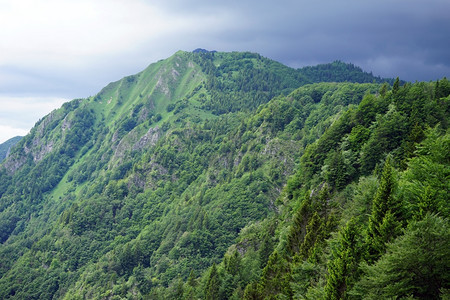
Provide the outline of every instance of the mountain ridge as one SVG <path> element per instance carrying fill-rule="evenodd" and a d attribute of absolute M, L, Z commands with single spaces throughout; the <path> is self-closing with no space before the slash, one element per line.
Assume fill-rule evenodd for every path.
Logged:
<path fill-rule="evenodd" d="M 329 233 L 339 229 L 332 220 L 339 217 L 339 202 L 353 203 L 351 194 L 360 177 L 371 182 L 371 192 L 377 180 L 366 175 L 382 167 L 385 152 L 392 154 L 399 165 L 406 164 L 406 157 L 414 157 L 414 146 L 432 134 L 415 124 L 445 125 L 450 85 L 444 78 L 439 84 L 425 83 L 400 86 L 398 80 L 392 84 L 335 82 L 308 83 L 308 78 L 293 69 L 253 53 L 198 53 L 178 52 L 169 58 L 152 64 L 142 71 L 109 84 L 93 97 L 70 101 L 44 118 L 20 141 L 0 167 L 0 255 L 4 258 L 0 267 L 0 297 L 5 298 L 105 298 L 121 297 L 180 298 L 180 293 L 187 297 L 244 297 L 245 293 L 291 294 L 286 268 L 274 271 L 279 266 L 300 267 L 293 258 L 306 231 L 296 215 L 304 213 L 308 221 L 320 223 L 327 218 L 326 230 L 307 251 L 322 251 Z M 286 277 L 269 277 L 274 272 Z M 251 282 L 259 282 L 253 292 Z M 299 294 L 303 287 L 294 286 Z M 273 232 L 269 239 L 264 232 Z"/>

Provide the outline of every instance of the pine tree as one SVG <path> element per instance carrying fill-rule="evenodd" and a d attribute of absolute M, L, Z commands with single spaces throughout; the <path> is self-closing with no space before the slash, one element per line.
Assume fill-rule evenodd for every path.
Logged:
<path fill-rule="evenodd" d="M 347 299 L 347 292 L 352 286 L 357 277 L 360 258 L 360 246 L 357 239 L 358 233 L 358 229 L 355 220 L 351 219 L 343 229 L 340 235 L 338 243 L 338 247 L 334 252 L 334 260 L 331 261 L 328 266 L 328 274 L 327 283 L 325 289 L 326 296 L 325 299 Z"/>
<path fill-rule="evenodd" d="M 396 187 L 396 183 L 391 165 L 391 159 L 389 156 L 385 162 L 380 181 L 380 185 L 378 188 L 372 204 L 372 211 L 369 220 L 366 245 L 367 245 L 367 249 L 366 258 L 369 263 L 376 261 L 385 250 L 386 244 L 398 235 L 401 227 L 402 217 L 402 206 L 400 200 L 395 198 L 393 194 Z"/>
<path fill-rule="evenodd" d="M 224 266 L 227 273 L 234 276 L 239 275 L 239 274 L 241 267 L 241 258 L 238 252 L 238 251 L 235 250 L 231 255 L 225 255 L 224 260 Z"/>
<path fill-rule="evenodd" d="M 277 250 L 275 250 L 270 257 L 266 267 L 264 268 L 263 273 L 261 277 L 261 284 L 259 287 L 259 293 L 264 297 L 274 297 L 279 294 L 283 294 L 289 296 L 292 292 L 289 284 L 290 280 L 290 267 L 287 261 L 279 254 Z"/>
<path fill-rule="evenodd" d="M 428 213 L 419 221 L 411 221 L 404 233 L 387 246 L 387 251 L 375 264 L 362 266 L 365 274 L 352 290 L 352 294 L 358 295 L 357 299 L 407 299 L 439 299 L 445 299 L 441 293 L 447 293 L 450 280 L 450 275 L 448 271 L 450 267 L 450 233 L 447 220 Z"/>
<path fill-rule="evenodd" d="M 263 268 L 266 266 L 268 260 L 270 255 L 273 251 L 274 245 L 273 246 L 273 241 L 271 236 L 269 233 L 265 233 L 263 239 L 261 243 L 261 246 L 259 250 L 259 257 L 260 267 Z"/>
<path fill-rule="evenodd" d="M 393 88 L 392 90 L 395 95 L 398 91 L 399 89 L 399 78 L 398 76 L 395 80 L 394 85 L 393 83 Z"/>
<path fill-rule="evenodd" d="M 403 153 L 402 158 L 403 156 L 402 168 L 406 168 L 407 166 L 408 159 L 409 159 L 414 156 L 414 152 L 416 149 L 416 145 L 422 141 L 425 135 L 422 127 L 419 122 L 416 122 L 411 130 L 407 139 L 402 146 L 403 149 Z"/>
<path fill-rule="evenodd" d="M 220 284 L 219 275 L 217 271 L 216 264 L 214 263 L 209 274 L 205 290 L 205 299 L 210 300 L 214 300 L 218 298 L 219 294 Z"/>
<path fill-rule="evenodd" d="M 380 94 L 383 98 L 385 97 L 388 90 L 388 84 L 385 82 L 380 89 L 379 94 L 380 92 Z"/>
<path fill-rule="evenodd" d="M 188 300 L 192 300 L 197 299 L 195 289 L 197 285 L 196 276 L 194 269 L 193 271 L 192 269 L 187 280 L 183 288 L 183 299 Z"/>
<path fill-rule="evenodd" d="M 316 211 L 310 219 L 308 224 L 306 228 L 306 234 L 303 241 L 300 246 L 300 249 L 298 255 L 301 260 L 308 258 L 314 248 L 317 241 L 318 236 L 323 228 L 323 220 Z"/>
<path fill-rule="evenodd" d="M 197 285 L 195 270 L 192 269 L 190 272 L 189 276 L 187 280 L 187 284 L 192 287 L 196 287 Z"/>
<path fill-rule="evenodd" d="M 439 212 L 438 208 L 435 202 L 435 192 L 432 188 L 431 186 L 427 185 L 424 190 L 417 204 L 418 209 L 415 213 L 415 218 L 419 220 L 423 218 L 426 214 L 428 212 L 432 213 L 436 213 Z"/>
<path fill-rule="evenodd" d="M 328 167 L 324 175 L 325 178 L 329 184 L 339 190 L 341 190 L 346 184 L 349 178 L 350 173 L 346 164 L 343 156 L 341 152 L 332 150 L 325 161 L 325 163 Z"/>
<path fill-rule="evenodd" d="M 258 288 L 258 284 L 255 282 L 250 282 L 246 287 L 244 291 L 243 299 L 248 300 L 259 300 L 264 298 L 259 294 Z"/>
<path fill-rule="evenodd" d="M 312 204 L 311 197 L 306 193 L 304 199 L 302 202 L 300 209 L 295 214 L 293 219 L 293 223 L 290 228 L 287 239 L 287 248 L 292 256 L 296 254 L 299 250 L 300 244 L 303 240 L 306 233 L 306 228 L 309 219 L 311 215 L 311 202 Z"/>

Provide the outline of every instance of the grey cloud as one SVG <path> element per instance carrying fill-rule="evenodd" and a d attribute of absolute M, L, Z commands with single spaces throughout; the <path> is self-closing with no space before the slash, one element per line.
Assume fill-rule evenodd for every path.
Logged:
<path fill-rule="evenodd" d="M 213 1 L 201 0 L 134 0 L 155 7 L 162 14 L 160 28 L 165 34 L 158 34 L 153 28 L 140 23 L 146 18 L 136 18 L 135 30 L 139 32 L 139 39 L 130 39 L 131 43 L 125 45 L 122 39 L 133 33 L 130 28 L 114 27 L 107 32 L 93 28 L 93 32 L 112 33 L 106 38 L 112 43 L 111 52 L 92 51 L 92 41 L 102 45 L 102 36 L 93 35 L 85 30 L 70 32 L 79 37 L 88 37 L 82 47 L 89 55 L 77 57 L 77 61 L 66 64 L 64 53 L 56 60 L 50 61 L 53 52 L 40 48 L 43 52 L 44 61 L 20 60 L 20 65 L 0 65 L 0 107 L 5 107 L 5 95 L 20 97 L 31 97 L 27 106 L 48 103 L 48 99 L 86 97 L 95 94 L 110 82 L 140 71 L 149 64 L 169 56 L 178 50 L 189 51 L 199 47 L 219 51 L 248 51 L 255 52 L 293 67 L 298 67 L 331 62 L 337 59 L 360 66 L 365 70 L 384 77 L 398 77 L 411 81 L 427 81 L 450 76 L 450 21 L 448 15 L 450 4 L 449 0 L 387 0 L 369 1 L 351 0 L 340 1 L 330 0 L 314 1 L 296 0 L 262 1 L 246 0 Z M 21 108 L 20 113 L 13 116 L 0 108 L 0 121 L 28 129 L 23 125 L 26 119 L 37 119 L 43 115 L 31 117 L 30 113 Z M 0 46 L 3 55 L 9 52 L 8 44 Z M 117 15 L 137 13 L 133 10 L 113 13 Z M 27 38 L 18 35 L 19 46 Z M 94 24 L 102 24 L 101 18 Z M 108 22 L 108 26 L 114 26 L 114 22 Z M 167 17 L 171 23 L 164 23 Z M 123 35 L 115 36 L 116 32 Z"/>
<path fill-rule="evenodd" d="M 226 1 L 186 0 L 143 1 L 141 2 L 155 5 L 165 13 L 195 23 L 193 27 L 180 24 L 178 29 L 159 37 L 143 40 L 138 44 L 132 45 L 124 52 L 113 54 L 106 53 L 88 58 L 83 67 L 77 69 L 55 66 L 50 66 L 44 70 L 28 66 L 4 68 L 0 66 L 0 77 L 10 79 L 0 84 L 0 92 L 11 92 L 44 93 L 66 97 L 84 97 L 94 94 L 109 82 L 140 71 L 150 63 L 169 56 L 178 50 L 192 50 L 199 47 L 221 51 L 252 51 L 294 67 L 330 62 L 337 59 L 356 64 L 377 75 L 393 77 L 399 76 L 406 80 L 430 80 L 449 75 L 450 63 L 450 19 L 447 15 L 450 10 L 450 1 L 439 0 L 358 1 L 354 0 L 342 1 L 329 0 L 319 1 L 303 1 L 293 0 L 267 1 L 234 0 Z"/>

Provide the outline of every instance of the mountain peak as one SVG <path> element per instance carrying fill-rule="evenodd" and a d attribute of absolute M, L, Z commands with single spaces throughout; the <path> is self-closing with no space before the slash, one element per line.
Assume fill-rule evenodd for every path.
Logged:
<path fill-rule="evenodd" d="M 191 52 L 196 53 L 215 53 L 218 51 L 214 50 L 210 51 L 202 48 L 198 48 L 194 50 Z"/>
<path fill-rule="evenodd" d="M 399 177 L 398 197 L 381 205 L 392 207 L 392 226 L 398 227 L 397 216 L 410 215 L 416 223 L 422 212 L 415 208 L 424 201 L 422 195 L 432 195 L 433 201 L 423 207 L 448 216 L 444 172 L 431 172 L 445 169 L 444 160 L 433 161 L 413 149 L 423 136 L 430 136 L 423 147 L 443 154 L 448 135 L 440 137 L 439 121 L 445 129 L 449 122 L 444 99 L 450 97 L 450 82 L 444 79 L 435 83 L 421 83 L 393 88 L 374 82 L 373 77 L 354 66 L 340 62 L 303 69 L 294 69 L 255 53 L 245 52 L 216 52 L 199 49 L 196 53 L 179 51 L 170 57 L 152 64 L 141 72 L 113 82 L 93 97 L 72 100 L 39 121 L 32 130 L 11 149 L 11 154 L 0 166 L 0 299 L 133 298 L 172 299 L 204 297 L 207 290 L 224 299 L 244 297 L 244 292 L 262 299 L 286 292 L 285 298 L 292 297 L 290 287 L 295 294 L 315 281 L 323 284 L 312 289 L 326 291 L 327 278 L 336 274 L 326 253 L 333 253 L 332 245 L 352 244 L 354 248 L 372 246 L 353 229 L 340 233 L 340 225 L 351 219 L 364 229 L 386 217 L 359 217 L 370 213 L 369 201 L 377 197 L 379 187 L 388 186 L 393 173 Z M 380 182 L 374 174 L 388 153 L 401 166 L 404 161 L 415 168 L 397 172 L 386 167 Z M 308 269 L 327 272 L 307 272 L 298 282 L 299 259 L 309 262 Z M 362 274 L 357 261 L 352 259 L 354 274 Z M 344 240 L 327 241 L 342 236 L 356 240 L 357 244 Z M 335 82 L 359 79 L 370 83 Z M 267 275 L 266 270 L 276 270 L 276 276 Z M 404 209 L 396 201 L 405 198 Z M 422 160 L 430 164 L 424 172 Z M 377 245 L 385 240 L 377 237 Z M 444 243 L 436 249 L 446 249 Z M 276 292 L 271 287 L 283 287 Z"/>

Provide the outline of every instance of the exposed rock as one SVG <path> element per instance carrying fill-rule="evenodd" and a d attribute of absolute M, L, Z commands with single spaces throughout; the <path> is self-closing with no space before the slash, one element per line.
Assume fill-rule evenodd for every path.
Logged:
<path fill-rule="evenodd" d="M 64 132 L 66 129 L 70 129 L 72 124 L 71 123 L 68 119 L 68 115 L 67 114 L 63 121 L 61 126 L 61 130 Z"/>
<path fill-rule="evenodd" d="M 45 155 L 51 152 L 54 148 L 54 143 L 51 139 L 46 145 L 43 145 L 41 146 L 39 151 L 32 151 L 33 159 L 36 163 L 37 162 L 41 160 L 45 157 Z"/>
<path fill-rule="evenodd" d="M 21 156 L 13 157 L 11 157 L 4 162 L 3 165 L 10 174 L 12 174 L 20 168 L 26 161 L 26 156 L 22 155 Z"/>
<path fill-rule="evenodd" d="M 134 150 L 140 150 L 146 147 L 156 145 L 156 144 L 159 139 L 161 135 L 160 132 L 159 127 L 154 127 L 156 128 L 150 128 L 145 135 L 142 136 L 139 141 L 134 144 L 133 149 Z"/>
<path fill-rule="evenodd" d="M 155 87 L 155 88 L 161 91 L 164 95 L 168 96 L 170 95 L 170 91 L 167 79 L 165 75 L 164 74 L 168 71 L 164 68 L 163 68 L 155 75 L 159 77 Z"/>
<path fill-rule="evenodd" d="M 117 141 L 119 132 L 117 131 L 119 130 L 116 130 L 113 135 L 112 137 L 112 141 L 113 143 Z"/>
<path fill-rule="evenodd" d="M 44 118 L 38 126 L 36 131 L 37 131 L 36 137 L 42 137 L 44 133 L 45 128 L 54 120 L 55 116 L 55 111 L 52 111 L 51 113 Z M 34 141 L 33 142 L 34 144 Z"/>
<path fill-rule="evenodd" d="M 132 149 L 132 146 L 138 137 L 137 138 L 137 133 L 134 129 L 126 135 L 121 139 L 115 150 L 113 157 L 113 161 L 115 161 L 118 159 L 122 159 L 124 156 L 126 151 Z"/>
<path fill-rule="evenodd" d="M 144 106 L 139 113 L 138 118 L 138 123 L 140 123 L 147 119 L 148 119 L 149 111 L 149 109 L 148 108 Z"/>
<path fill-rule="evenodd" d="M 7 151 L 5 157 L 5 159 L 9 157 L 10 153 L 12 147 L 10 146 Z"/>
<path fill-rule="evenodd" d="M 171 71 L 171 74 L 174 80 L 178 79 L 177 78 L 180 74 L 178 71 L 173 68 Z"/>

